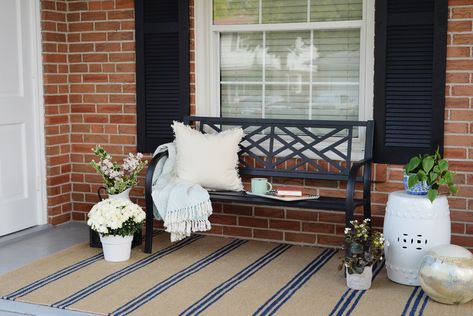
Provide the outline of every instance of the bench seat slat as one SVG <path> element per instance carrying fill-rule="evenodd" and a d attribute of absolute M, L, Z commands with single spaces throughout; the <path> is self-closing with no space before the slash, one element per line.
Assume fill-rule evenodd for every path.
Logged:
<path fill-rule="evenodd" d="M 290 208 L 298 208 L 313 209 L 328 210 L 345 211 L 346 205 L 346 198 L 328 197 L 322 196 L 317 199 L 298 201 L 292 201 L 290 202 L 261 197 L 249 195 L 244 192 L 214 191 L 210 192 L 210 197 L 213 202 L 230 202 L 256 205 L 277 206 L 283 208 L 285 207 Z M 363 199 L 354 199 L 354 206 L 358 206 L 363 204 Z"/>

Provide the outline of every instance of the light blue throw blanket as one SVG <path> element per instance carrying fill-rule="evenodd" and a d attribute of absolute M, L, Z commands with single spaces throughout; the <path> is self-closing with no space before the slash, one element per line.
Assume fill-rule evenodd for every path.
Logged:
<path fill-rule="evenodd" d="M 157 148 L 153 155 L 154 156 L 162 152 L 168 152 L 168 156 L 160 159 L 158 163 L 153 176 L 152 191 L 152 196 L 154 204 L 154 214 L 157 219 L 162 219 L 167 232 L 171 232 L 171 241 L 177 241 L 189 236 L 194 232 L 210 230 L 211 225 L 207 218 L 212 214 L 212 206 L 208 192 L 199 185 L 178 178 L 176 172 L 176 148 L 174 143 L 168 143 L 162 145 Z"/>

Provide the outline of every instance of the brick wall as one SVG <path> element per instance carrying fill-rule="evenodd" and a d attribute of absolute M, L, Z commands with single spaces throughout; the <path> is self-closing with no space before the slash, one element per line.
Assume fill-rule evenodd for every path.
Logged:
<path fill-rule="evenodd" d="M 43 1 L 43 35 L 45 63 L 45 77 L 57 82 L 44 80 L 47 91 L 45 98 L 48 111 L 46 119 L 49 137 L 57 143 L 48 142 L 48 180 L 61 176 L 64 182 L 49 183 L 50 221 L 55 223 L 69 219 L 84 220 L 87 212 L 97 200 L 96 191 L 101 181 L 87 164 L 93 158 L 90 149 L 97 143 L 104 145 L 118 159 L 127 152 L 136 150 L 134 62 L 133 0 L 72 1 Z M 449 198 L 452 215 L 453 242 L 473 248 L 473 34 L 472 30 L 473 8 L 471 1 L 451 0 L 450 5 L 446 113 L 446 155 L 457 174 L 456 178 L 460 188 L 459 195 Z M 342 214 L 294 209 L 256 207 L 249 205 L 227 205 L 215 204 L 215 213 L 211 218 L 213 225 L 212 234 L 268 240 L 282 240 L 293 243 L 332 245 L 341 245 L 344 218 Z M 376 165 L 372 195 L 374 222 L 377 227 L 382 227 L 385 204 L 389 192 L 402 189 L 402 166 L 390 165 Z M 276 183 L 297 186 L 323 194 L 341 195 L 345 187 L 344 183 L 328 184 L 324 182 L 272 179 Z M 193 0 L 190 9 L 191 15 L 191 66 L 191 111 L 195 113 Z M 143 189 L 141 185 L 131 193 L 134 198 L 143 204 Z M 64 118 L 54 123 L 49 121 L 50 117 Z M 58 34 L 47 39 L 46 33 Z"/>

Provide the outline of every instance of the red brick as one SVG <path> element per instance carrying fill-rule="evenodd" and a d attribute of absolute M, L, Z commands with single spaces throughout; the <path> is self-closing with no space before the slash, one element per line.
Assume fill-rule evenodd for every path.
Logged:
<path fill-rule="evenodd" d="M 85 74 L 87 75 L 83 75 L 83 81 L 86 82 L 107 82 L 108 80 L 108 75 L 106 74 Z"/>
<path fill-rule="evenodd" d="M 253 215 L 252 207 L 235 204 L 224 204 L 223 207 L 223 212 L 226 213 L 238 215 L 251 216 Z"/>
<path fill-rule="evenodd" d="M 465 7 L 453 8 L 452 11 L 452 17 L 453 19 L 464 18 L 473 18 L 473 6 L 469 6 L 471 7 Z M 468 4 L 471 5 L 471 3 Z"/>
<path fill-rule="evenodd" d="M 136 122 L 136 116 L 132 115 L 110 115 L 110 122 L 113 123 L 124 123 L 135 124 Z"/>
<path fill-rule="evenodd" d="M 50 216 L 48 220 L 49 224 L 56 225 L 58 225 L 64 223 L 71 220 L 71 214 L 69 213 L 65 213 L 57 216 L 51 217 Z"/>
<path fill-rule="evenodd" d="M 132 32 L 126 32 L 114 31 L 116 32 L 111 32 L 107 34 L 107 39 L 110 41 L 122 41 L 133 40 L 134 38 L 134 33 Z"/>
<path fill-rule="evenodd" d="M 210 220 L 212 224 L 231 225 L 235 225 L 237 224 L 237 220 L 236 216 L 219 214 L 212 214 L 209 219 Z"/>
<path fill-rule="evenodd" d="M 133 19 L 134 17 L 134 11 L 132 10 L 129 10 L 125 11 L 109 11 L 108 14 L 108 19 L 113 20 L 120 20 Z"/>
<path fill-rule="evenodd" d="M 335 233 L 335 227 L 333 224 L 321 223 L 303 223 L 302 230 L 302 231 L 306 232 L 323 233 Z"/>
<path fill-rule="evenodd" d="M 116 9 L 133 9 L 134 7 L 134 1 L 132 0 L 116 0 Z"/>
<path fill-rule="evenodd" d="M 84 21 L 92 21 L 105 20 L 106 18 L 106 12 L 82 12 L 81 15 L 81 20 Z"/>
<path fill-rule="evenodd" d="M 70 44 L 69 47 L 69 51 L 72 52 L 93 52 L 94 50 L 94 45 L 89 43 L 88 44 L 78 43 L 76 44 Z"/>
<path fill-rule="evenodd" d="M 317 243 L 320 245 L 325 245 L 329 246 L 340 247 L 342 246 L 344 242 L 344 238 L 343 236 L 327 235 L 317 235 Z"/>
<path fill-rule="evenodd" d="M 315 234 L 297 233 L 289 232 L 285 232 L 285 236 L 284 240 L 290 242 L 301 243 L 310 244 L 314 244 L 316 241 L 316 236 Z"/>
<path fill-rule="evenodd" d="M 86 1 L 83 1 L 79 2 L 70 2 L 68 5 L 68 10 L 71 11 L 80 11 L 87 10 L 88 8 L 88 2 Z"/>
<path fill-rule="evenodd" d="M 298 221 L 292 221 L 280 220 L 272 219 L 271 218 L 269 227 L 272 228 L 278 229 L 289 230 L 300 231 L 300 229 L 301 223 Z"/>
<path fill-rule="evenodd" d="M 273 208 L 259 207 L 255 207 L 255 216 L 265 217 L 276 218 L 284 218 L 284 210 L 280 209 Z"/>
<path fill-rule="evenodd" d="M 283 241 L 283 233 L 279 231 L 255 229 L 253 232 L 253 237 L 259 239 L 279 240 Z"/>
<path fill-rule="evenodd" d="M 92 31 L 93 29 L 93 23 L 87 22 L 70 22 L 68 26 L 69 32 L 75 32 Z"/>
<path fill-rule="evenodd" d="M 461 59 L 457 60 L 447 60 L 447 71 L 456 70 L 464 70 L 471 71 L 469 70 L 473 69 L 473 60 L 464 59 Z"/>
<path fill-rule="evenodd" d="M 102 30 L 109 31 L 115 31 L 120 29 L 120 22 L 117 22 L 107 21 L 105 22 L 95 22 L 95 30 L 99 30 L 104 31 Z"/>
<path fill-rule="evenodd" d="M 230 226 L 224 226 L 222 232 L 224 235 L 240 237 L 252 237 L 252 231 L 250 228 L 246 228 Z"/>
<path fill-rule="evenodd" d="M 329 212 L 331 213 L 325 212 L 320 212 L 319 215 L 319 220 L 320 222 L 337 223 L 345 223 L 345 214 L 341 213 Z"/>
<path fill-rule="evenodd" d="M 287 210 L 286 213 L 286 218 L 289 219 L 293 219 L 307 221 L 316 221 L 318 218 L 318 213 L 313 211 L 297 210 Z"/>
<path fill-rule="evenodd" d="M 238 225 L 241 226 L 255 227 L 262 228 L 268 228 L 268 220 L 266 219 L 250 217 L 240 217 L 242 216 L 238 217 Z"/>

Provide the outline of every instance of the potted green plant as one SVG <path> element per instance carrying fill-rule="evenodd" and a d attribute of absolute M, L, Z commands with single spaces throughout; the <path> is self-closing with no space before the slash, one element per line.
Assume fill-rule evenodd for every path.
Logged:
<path fill-rule="evenodd" d="M 404 167 L 404 177 L 403 181 L 407 193 L 415 195 L 427 195 L 429 200 L 433 202 L 438 195 L 438 191 L 441 186 L 447 186 L 449 192 L 453 194 L 457 193 L 458 189 L 454 182 L 454 173 L 448 170 L 448 161 L 442 158 L 438 148 L 434 154 L 428 154 L 413 156 Z"/>
<path fill-rule="evenodd" d="M 373 230 L 370 225 L 370 219 L 366 219 L 360 223 L 356 220 L 350 222 L 354 228 L 345 228 L 345 245 L 344 243 L 345 255 L 339 269 L 346 268 L 347 285 L 349 288 L 357 290 L 365 290 L 371 288 L 372 272 L 373 265 L 382 259 L 384 252 L 384 237 L 381 232 Z"/>

